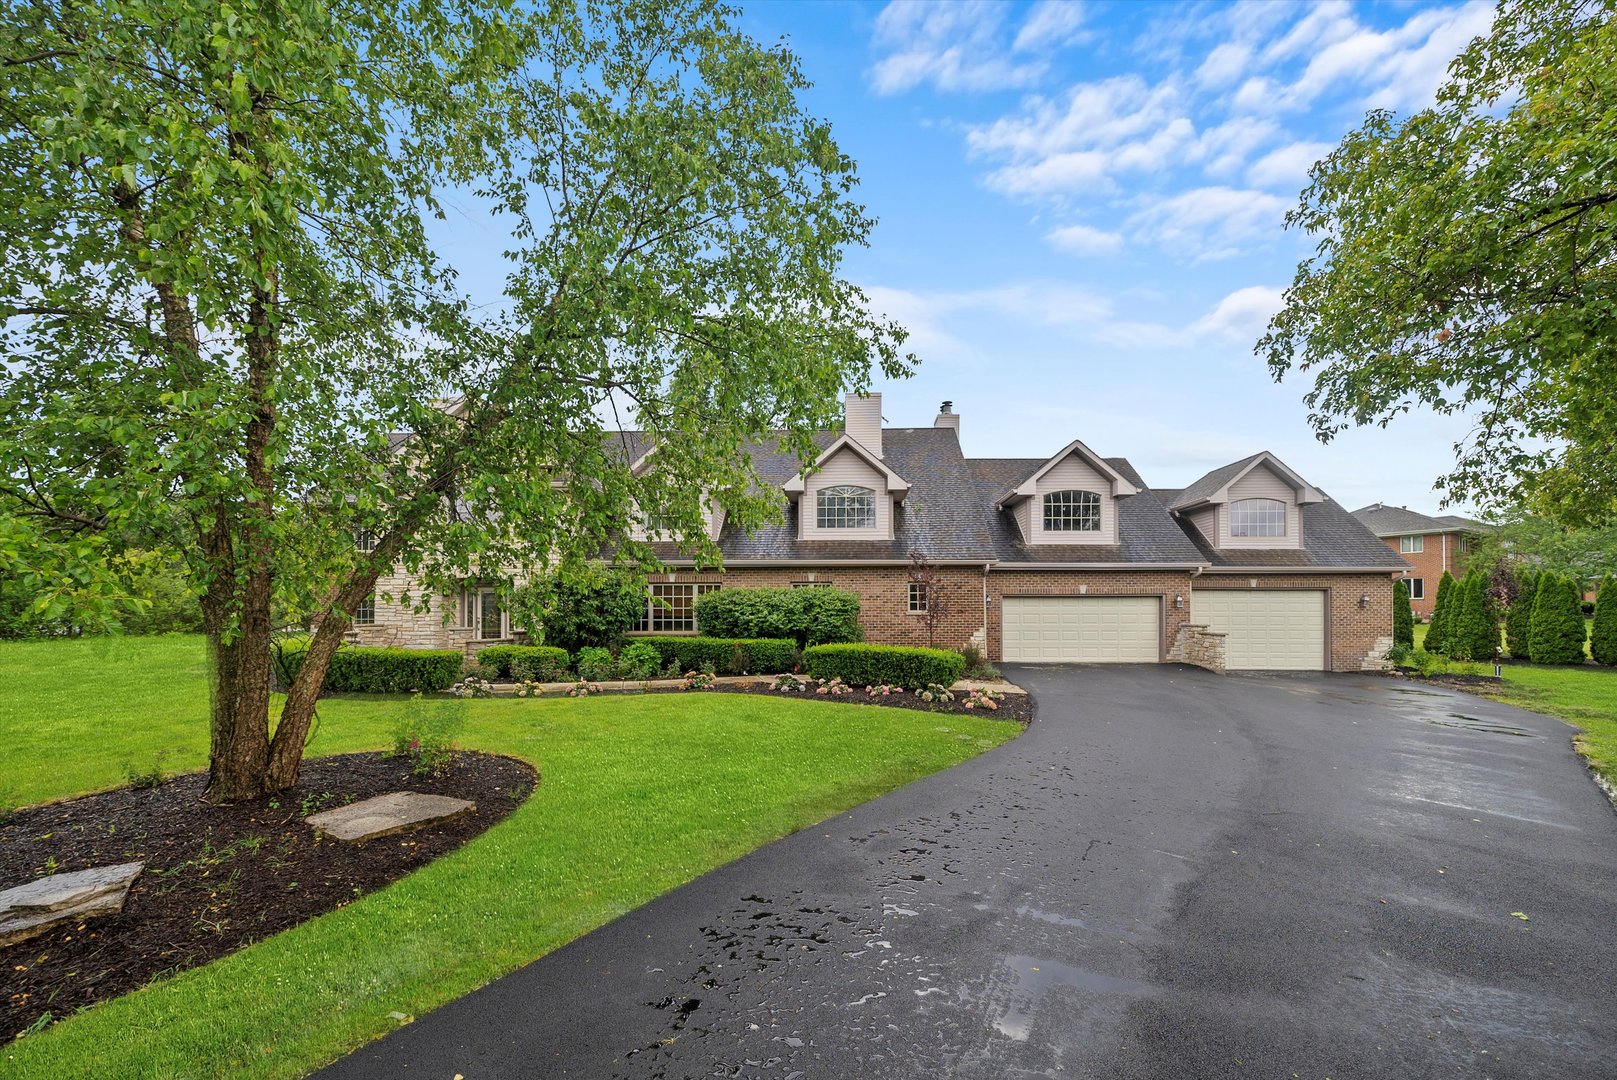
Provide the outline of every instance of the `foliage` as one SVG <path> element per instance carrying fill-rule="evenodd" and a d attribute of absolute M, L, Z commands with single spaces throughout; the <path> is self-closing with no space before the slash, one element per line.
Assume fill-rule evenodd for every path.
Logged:
<path fill-rule="evenodd" d="M 949 687 L 941 684 L 930 683 L 916 693 L 922 700 L 931 703 L 952 703 L 954 699 L 954 693 Z"/>
<path fill-rule="evenodd" d="M 1425 651 L 1446 655 L 1450 644 L 1450 634 L 1457 606 L 1458 592 L 1457 584 L 1451 573 L 1445 569 L 1439 582 L 1428 632 L 1425 641 Z"/>
<path fill-rule="evenodd" d="M 1451 658 L 1459 660 L 1494 660 L 1499 646 L 1499 630 L 1497 614 L 1488 592 L 1487 577 L 1480 569 L 1474 567 L 1459 583 L 1453 619 L 1448 631 L 1445 651 Z"/>
<path fill-rule="evenodd" d="M 448 688 L 448 692 L 455 698 L 485 698 L 492 697 L 494 692 L 492 683 L 486 679 L 476 676 L 467 676 Z"/>
<path fill-rule="evenodd" d="M 1399 578 L 1394 584 L 1393 613 L 1394 645 L 1413 646 L 1413 615 L 1411 606 L 1409 586 L 1405 580 Z"/>
<path fill-rule="evenodd" d="M 515 593 L 512 607 L 531 625 L 541 626 L 544 643 L 574 652 L 584 647 L 613 647 L 646 615 L 647 593 L 644 575 L 636 570 L 589 565 L 576 570 L 557 573 L 538 580 Z"/>
<path fill-rule="evenodd" d="M 680 685 L 681 690 L 687 691 L 712 689 L 716 684 L 716 676 L 710 671 L 690 671 L 685 673 Z"/>
<path fill-rule="evenodd" d="M 739 529 L 780 519 L 778 501 L 739 448 L 765 438 L 804 462 L 817 455 L 811 434 L 835 422 L 840 393 L 908 372 L 902 336 L 843 275 L 844 252 L 867 241 L 874 223 L 855 197 L 856 167 L 799 101 L 808 84 L 790 50 L 747 38 L 730 11 L 703 0 L 604 5 L 292 0 L 227 8 L 199 0 L 0 6 L 0 450 L 0 521 L 23 521 L 37 543 L 0 539 L 2 557 L 31 577 L 46 624 L 117 621 L 117 575 L 103 572 L 126 536 L 181 555 L 215 655 L 210 797 L 228 801 L 294 785 L 327 664 L 378 578 L 400 564 L 425 588 L 388 599 L 420 607 L 491 565 L 518 579 L 577 567 L 614 545 L 623 562 L 649 569 L 655 552 L 624 532 L 634 507 L 655 512 L 700 561 L 717 557 L 702 511 L 716 502 Z M 427 234 L 447 190 L 511 224 L 504 296 L 467 297 Z M 273 724 L 266 673 L 275 611 L 318 628 Z M 629 401 L 648 442 L 679 447 L 639 473 L 604 429 L 608 401 Z"/>
<path fill-rule="evenodd" d="M 969 709 L 981 708 L 990 711 L 997 711 L 1003 701 L 1004 695 L 998 692 L 988 690 L 984 688 L 978 688 L 968 691 L 963 702 L 964 708 Z"/>
<path fill-rule="evenodd" d="M 1601 665 L 1612 666 L 1617 665 L 1617 577 L 1608 575 L 1600 583 L 1590 635 L 1589 645 L 1592 658 Z"/>
<path fill-rule="evenodd" d="M 1512 658 L 1518 660 L 1530 660 L 1530 623 L 1540 572 L 1532 569 L 1522 569 L 1516 572 L 1516 595 L 1507 612 L 1506 619 L 1506 646 Z"/>
<path fill-rule="evenodd" d="M 158 751 L 153 755 L 150 767 L 141 769 L 126 761 L 124 768 L 124 773 L 127 784 L 132 790 L 153 790 L 159 787 L 170 777 L 163 767 L 163 762 L 166 755 L 166 751 Z"/>
<path fill-rule="evenodd" d="M 626 679 L 645 680 L 654 678 L 663 667 L 663 659 L 658 649 L 647 641 L 635 641 L 626 646 L 618 656 L 618 669 L 621 677 Z"/>
<path fill-rule="evenodd" d="M 778 673 L 795 670 L 798 662 L 798 650 L 794 641 L 787 639 L 737 639 L 703 636 L 665 636 L 636 638 L 636 643 L 648 645 L 656 649 L 666 664 L 674 664 L 682 672 L 706 666 L 717 672 L 729 675 Z"/>
<path fill-rule="evenodd" d="M 1473 559 L 1499 560 L 1563 574 L 1579 582 L 1594 582 L 1608 574 L 1617 574 L 1617 524 L 1574 527 L 1560 525 L 1548 518 L 1518 507 L 1507 510 L 1482 538 Z"/>
<path fill-rule="evenodd" d="M 952 602 L 944 587 L 943 578 L 935 566 L 918 547 L 910 551 L 907 581 L 911 591 L 919 590 L 924 596 L 924 609 L 918 616 L 926 629 L 928 647 L 935 647 L 938 628 L 943 625 L 952 612 Z"/>
<path fill-rule="evenodd" d="M 409 760 L 413 774 L 419 776 L 439 776 L 453 759 L 456 739 L 464 726 L 467 714 L 464 702 L 458 699 L 428 702 L 417 692 L 400 708 L 391 730 L 392 754 Z"/>
<path fill-rule="evenodd" d="M 1617 325 L 1609 312 L 1617 250 L 1617 148 L 1608 119 L 1617 114 L 1617 23 L 1610 0 L 1508 0 L 1500 6 L 1490 34 L 1471 43 L 1455 60 L 1433 106 L 1403 117 L 1377 109 L 1311 172 L 1311 181 L 1287 223 L 1318 238 L 1317 253 L 1303 262 L 1260 346 L 1276 379 L 1295 367 L 1315 378 L 1306 399 L 1316 434 L 1326 440 L 1349 425 L 1387 424 L 1417 404 L 1442 414 L 1464 412 L 1475 422 L 1441 488 L 1455 501 L 1530 501 L 1570 523 L 1609 521 L 1617 507 L 1617 413 L 1603 404 L 1617 399 Z"/>
<path fill-rule="evenodd" d="M 599 647 L 587 646 L 578 650 L 575 662 L 577 673 L 581 680 L 589 682 L 614 679 L 617 670 L 616 663 L 609 649 Z"/>
<path fill-rule="evenodd" d="M 800 678 L 793 674 L 787 673 L 776 676 L 771 688 L 778 692 L 801 692 L 807 689 L 810 685 L 808 681 Z"/>
<path fill-rule="evenodd" d="M 494 670 L 495 677 L 507 679 L 518 677 L 517 664 L 526 664 L 526 678 L 555 682 L 569 667 L 571 658 L 567 650 L 553 646 L 496 645 L 484 648 L 475 655 L 479 663 Z"/>
<path fill-rule="evenodd" d="M 1545 573 L 1539 579 L 1529 626 L 1530 652 L 1532 662 L 1538 664 L 1581 664 L 1585 658 L 1586 627 L 1582 614 L 1578 590 L 1571 580 L 1560 575 Z"/>
<path fill-rule="evenodd" d="M 699 597 L 696 602 L 697 622 L 703 633 L 716 637 L 747 638 L 792 638 L 801 649 L 811 645 L 857 641 L 862 637 L 858 621 L 860 602 L 857 594 L 832 587 L 807 588 L 722 588 Z"/>
<path fill-rule="evenodd" d="M 834 676 L 828 679 L 821 679 L 816 681 L 815 694 L 822 696 L 830 696 L 834 697 L 850 695 L 854 692 L 853 688 L 841 678 Z"/>
<path fill-rule="evenodd" d="M 1414 661 L 1416 651 L 1413 646 L 1413 637 L 1409 643 L 1395 642 L 1389 649 L 1385 656 L 1386 660 L 1396 667 L 1402 668 L 1411 666 Z"/>
<path fill-rule="evenodd" d="M 946 650 L 865 644 L 838 644 L 811 647 L 804 652 L 804 664 L 810 675 L 819 678 L 838 677 L 854 685 L 890 684 L 917 690 L 933 683 L 949 686 L 960 679 L 966 660 L 960 653 Z"/>
<path fill-rule="evenodd" d="M 376 693 L 430 692 L 446 690 L 459 678 L 464 657 L 460 651 L 362 647 L 348 647 L 339 650 L 332 658 L 325 682 L 326 689 L 337 692 Z M 281 655 L 286 670 L 295 680 L 307 655 L 307 642 L 298 642 L 284 648 Z"/>

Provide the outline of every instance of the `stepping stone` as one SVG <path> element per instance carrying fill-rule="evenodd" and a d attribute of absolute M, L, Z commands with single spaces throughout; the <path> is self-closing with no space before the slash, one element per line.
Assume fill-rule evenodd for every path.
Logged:
<path fill-rule="evenodd" d="M 0 892 L 0 948 L 43 933 L 60 924 L 84 918 L 121 912 L 131 885 L 145 867 L 142 861 L 49 876 Z"/>
<path fill-rule="evenodd" d="M 475 804 L 469 801 L 440 796 L 405 791 L 386 794 L 309 816 L 304 821 L 324 835 L 344 842 L 359 842 L 408 831 L 428 825 L 453 819 L 475 811 Z"/>

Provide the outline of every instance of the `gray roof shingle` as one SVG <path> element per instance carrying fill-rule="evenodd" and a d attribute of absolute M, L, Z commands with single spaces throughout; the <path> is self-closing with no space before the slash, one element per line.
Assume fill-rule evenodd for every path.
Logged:
<path fill-rule="evenodd" d="M 1351 512 L 1353 516 L 1378 537 L 1455 532 L 1480 532 L 1485 528 L 1480 523 L 1458 515 L 1432 516 L 1409 510 L 1407 507 L 1393 506 L 1377 503 Z"/>

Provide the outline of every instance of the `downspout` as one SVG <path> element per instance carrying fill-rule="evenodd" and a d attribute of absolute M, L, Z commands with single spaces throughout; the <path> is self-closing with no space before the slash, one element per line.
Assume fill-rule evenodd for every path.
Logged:
<path fill-rule="evenodd" d="M 984 652 L 988 652 L 989 646 L 988 623 L 989 597 L 989 589 L 988 578 L 993 562 L 985 562 L 983 566 L 982 601 L 982 607 L 981 630 Z"/>

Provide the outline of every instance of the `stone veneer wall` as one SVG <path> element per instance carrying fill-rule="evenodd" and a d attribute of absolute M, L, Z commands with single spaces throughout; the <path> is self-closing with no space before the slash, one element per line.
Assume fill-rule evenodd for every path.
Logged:
<path fill-rule="evenodd" d="M 467 651 L 497 642 L 474 641 L 472 628 L 444 624 L 446 611 L 452 625 L 456 618 L 457 596 L 433 596 L 430 611 L 419 613 L 395 601 L 407 589 L 415 600 L 416 583 L 414 578 L 400 571 L 378 578 L 376 586 L 375 624 L 369 625 L 350 625 L 347 637 L 355 643 L 366 646 L 432 649 L 454 648 Z M 394 601 L 384 600 L 384 595 L 395 597 Z"/>
<path fill-rule="evenodd" d="M 1222 674 L 1227 670 L 1226 633 L 1211 631 L 1208 626 L 1202 624 L 1184 623 L 1168 652 L 1168 659 L 1173 662 L 1195 665 Z"/>
<path fill-rule="evenodd" d="M 1392 629 L 1392 610 L 1393 578 L 1391 574 L 1305 575 L 1244 575 L 1237 573 L 1215 573 L 1210 571 L 1195 579 L 1196 589 L 1303 589 L 1324 590 L 1327 594 L 1327 653 L 1329 671 L 1356 672 L 1366 669 L 1366 661 L 1379 661 L 1390 644 Z M 1361 608 L 1360 597 L 1369 595 L 1369 606 Z M 1388 639 L 1388 645 L 1381 645 L 1382 639 Z"/>

